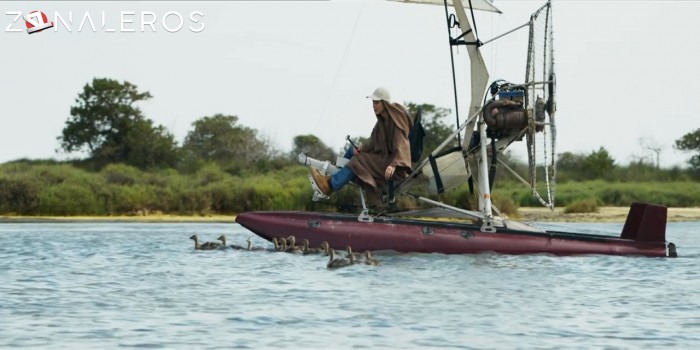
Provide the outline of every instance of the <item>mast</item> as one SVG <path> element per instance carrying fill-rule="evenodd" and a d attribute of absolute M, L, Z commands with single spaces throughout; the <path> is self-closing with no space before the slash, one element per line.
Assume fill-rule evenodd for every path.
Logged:
<path fill-rule="evenodd" d="M 478 112 L 482 105 L 483 98 L 488 82 L 489 74 L 479 48 L 480 44 L 477 40 L 475 33 L 467 16 L 462 0 L 453 0 L 453 6 L 456 12 L 464 40 L 466 44 L 470 61 L 471 75 L 471 96 L 470 107 L 468 115 L 472 115 Z M 461 45 L 453 41 L 451 45 Z M 467 129 L 466 132 L 471 132 L 472 130 Z"/>
<path fill-rule="evenodd" d="M 459 126 L 455 132 L 449 136 L 418 165 L 396 189 L 395 193 L 408 193 L 407 189 L 423 181 L 429 184 L 428 191 L 439 193 L 473 179 L 477 182 L 479 194 L 479 207 L 482 223 L 482 231 L 493 231 L 494 212 L 500 214 L 491 201 L 491 178 L 494 173 L 489 171 L 489 151 L 493 157 L 491 167 L 495 169 L 496 161 L 506 165 L 495 156 L 515 141 L 521 141 L 527 135 L 529 182 L 508 166 L 503 167 L 531 188 L 533 195 L 544 205 L 553 210 L 556 170 L 555 153 L 556 130 L 554 117 L 556 109 L 555 91 L 556 87 L 553 53 L 551 0 L 537 10 L 526 23 L 483 43 L 479 39 L 473 10 L 482 10 L 501 13 L 489 0 L 391 0 L 402 2 L 441 4 L 445 9 L 452 63 L 453 82 L 455 91 L 455 105 L 459 104 L 452 46 L 466 46 L 470 68 L 470 91 L 469 118 L 459 125 L 459 109 L 455 108 Z M 495 81 L 493 98 L 484 106 L 489 74 L 480 51 L 481 46 L 525 27 L 530 28 L 525 84 L 513 84 L 500 80 Z M 453 149 L 442 151 L 464 129 L 464 141 L 461 146 L 461 154 L 466 162 L 459 165 L 450 154 L 460 152 Z M 482 115 L 485 107 L 503 118 L 507 112 L 509 123 L 494 124 L 493 115 Z M 496 111 L 496 104 L 489 108 L 489 103 L 510 97 L 515 103 L 504 106 L 503 111 Z M 443 159 L 443 169 L 453 169 L 446 173 L 449 185 L 445 184 L 438 168 L 437 158 Z M 458 24 L 461 34 L 453 39 L 451 31 Z M 455 14 L 449 14 L 448 4 L 454 8 Z M 455 171 L 455 166 L 461 169 L 465 167 L 464 172 Z M 487 133 L 486 119 L 491 125 Z"/>
<path fill-rule="evenodd" d="M 467 16 L 462 0 L 453 0 L 453 4 L 460 26 L 469 57 L 471 77 L 471 98 L 470 102 L 469 115 L 473 115 L 478 113 L 482 107 L 483 98 L 488 84 L 489 74 L 479 48 L 481 44 L 477 39 L 475 32 Z M 479 112 L 478 126 L 480 141 L 480 155 L 478 165 L 478 177 L 479 191 L 481 195 L 479 199 L 480 209 L 484 216 L 482 228 L 483 231 L 491 231 L 495 230 L 493 226 L 493 219 L 491 198 L 488 177 L 488 167 L 486 125 L 480 113 Z M 463 150 L 467 150 L 471 139 L 475 120 L 466 126 L 465 130 Z M 458 45 L 463 44 L 456 40 L 451 40 L 451 45 Z"/>
<path fill-rule="evenodd" d="M 483 99 L 488 83 L 489 74 L 479 48 L 482 44 L 477 37 L 475 29 L 470 21 L 465 8 L 465 4 L 469 9 L 473 19 L 473 10 L 480 10 L 501 13 L 489 0 L 392 0 L 400 2 L 435 4 L 445 5 L 448 24 L 449 27 L 451 22 L 451 16 L 447 14 L 447 6 L 451 5 L 455 11 L 461 32 L 457 38 L 450 37 L 450 45 L 454 46 L 465 45 L 469 57 L 471 81 L 470 87 L 471 97 L 469 106 L 468 119 L 458 127 L 458 132 L 463 129 L 465 133 L 462 149 L 464 155 L 468 154 L 468 149 L 477 120 L 479 125 L 480 149 L 477 158 L 477 171 L 473 174 L 478 180 L 480 194 L 479 201 L 480 210 L 483 215 L 483 222 L 482 231 L 494 231 L 492 207 L 488 177 L 488 169 L 486 125 L 481 114 Z M 446 139 L 431 156 L 446 145 L 450 139 Z M 409 176 L 409 180 L 418 173 L 415 169 Z M 427 157 L 418 168 L 421 168 L 427 164 Z M 452 68 L 453 77 L 455 73 L 453 64 Z M 468 166 L 467 170 L 471 172 Z"/>

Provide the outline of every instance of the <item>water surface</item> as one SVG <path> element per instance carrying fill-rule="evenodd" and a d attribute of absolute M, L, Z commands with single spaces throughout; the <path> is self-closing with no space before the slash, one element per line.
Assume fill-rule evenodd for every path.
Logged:
<path fill-rule="evenodd" d="M 326 270 L 326 257 L 261 252 L 195 251 L 189 236 L 197 232 L 203 240 L 213 240 L 225 232 L 231 243 L 243 245 L 249 236 L 257 246 L 271 246 L 237 224 L 174 224 L 78 223 L 0 224 L 0 348 L 180 348 L 189 349 L 242 348 L 415 348 L 419 347 L 480 348 L 700 348 L 700 222 L 668 223 L 667 238 L 678 245 L 679 259 L 591 255 L 567 257 L 541 255 L 511 256 L 491 254 L 466 255 L 408 254 L 379 255 L 381 266 L 356 265 L 340 270 Z M 623 224 L 556 224 L 547 227 L 562 230 L 620 232 Z"/>

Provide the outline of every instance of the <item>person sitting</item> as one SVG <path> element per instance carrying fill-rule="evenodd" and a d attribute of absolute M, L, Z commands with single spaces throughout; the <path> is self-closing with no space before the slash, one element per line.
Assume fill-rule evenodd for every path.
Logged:
<path fill-rule="evenodd" d="M 411 157 L 410 144 L 408 136 L 413 123 L 406 108 L 398 103 L 392 103 L 388 90 L 379 86 L 368 98 L 372 99 L 373 109 L 377 119 L 368 142 L 359 148 L 350 147 L 343 156 L 351 160 L 333 176 L 324 176 L 315 168 L 311 167 L 310 172 L 319 190 L 327 196 L 340 189 L 352 180 L 357 179 L 362 184 L 368 186 L 378 192 L 382 189 L 387 180 L 394 178 L 404 178 L 411 172 Z"/>

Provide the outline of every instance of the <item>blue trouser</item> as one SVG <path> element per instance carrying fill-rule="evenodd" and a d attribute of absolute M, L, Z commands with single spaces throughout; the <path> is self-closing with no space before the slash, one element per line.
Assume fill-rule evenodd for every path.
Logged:
<path fill-rule="evenodd" d="M 345 185 L 355 178 L 355 174 L 346 166 L 342 168 L 338 172 L 331 177 L 330 182 L 333 191 L 337 191 L 341 189 Z M 351 159 L 353 155 L 353 148 L 352 146 L 345 152 L 344 158 Z"/>

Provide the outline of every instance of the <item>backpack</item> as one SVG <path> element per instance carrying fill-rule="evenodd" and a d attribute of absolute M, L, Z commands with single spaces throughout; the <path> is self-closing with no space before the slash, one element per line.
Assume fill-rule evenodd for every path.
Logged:
<path fill-rule="evenodd" d="M 408 138 L 409 138 L 411 155 L 411 161 L 416 162 L 420 160 L 423 151 L 424 145 L 424 138 L 426 134 L 421 122 L 422 108 L 419 107 L 415 117 L 414 124 L 410 130 Z"/>

